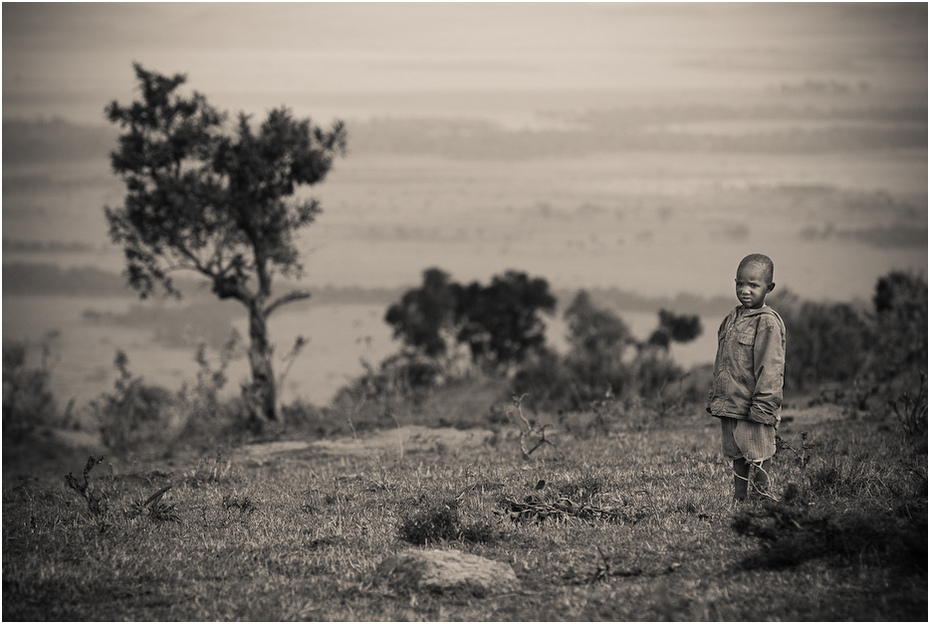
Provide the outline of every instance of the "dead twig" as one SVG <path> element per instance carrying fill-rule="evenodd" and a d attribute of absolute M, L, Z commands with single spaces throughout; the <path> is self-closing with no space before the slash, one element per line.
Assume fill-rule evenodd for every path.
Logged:
<path fill-rule="evenodd" d="M 547 424 L 540 427 L 536 427 L 535 423 L 531 423 L 524 415 L 522 409 L 522 403 L 527 394 L 519 396 L 513 395 L 513 403 L 517 410 L 518 415 L 524 426 L 521 428 L 520 441 L 520 445 L 523 459 L 526 460 L 530 459 L 530 455 L 540 447 L 546 444 L 551 445 L 558 453 L 558 449 L 554 442 L 546 438 L 546 429 L 552 425 Z M 527 450 L 527 439 L 531 434 L 536 434 L 540 436 L 539 440 L 531 449 Z M 512 411 L 508 411 L 512 418 Z"/>

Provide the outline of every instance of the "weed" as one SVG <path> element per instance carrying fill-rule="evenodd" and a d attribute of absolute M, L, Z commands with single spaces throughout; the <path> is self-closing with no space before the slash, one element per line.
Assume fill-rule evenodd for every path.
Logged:
<path fill-rule="evenodd" d="M 921 370 L 919 387 L 915 397 L 905 392 L 895 399 L 888 402 L 905 433 L 912 437 L 926 436 L 928 422 L 927 375 Z"/>
<path fill-rule="evenodd" d="M 212 463 L 202 458 L 198 461 L 196 468 L 192 469 L 185 474 L 184 479 L 184 483 L 193 487 L 200 487 L 207 484 L 220 484 L 235 480 L 232 468 L 232 461 L 226 457 L 225 461 L 221 450 L 217 450 Z"/>
<path fill-rule="evenodd" d="M 499 534 L 487 522 L 464 523 L 460 517 L 458 499 L 445 499 L 433 504 L 429 505 L 410 516 L 404 517 L 399 526 L 400 539 L 416 545 L 426 545 L 458 540 L 468 542 L 484 543 L 494 541 Z"/>
<path fill-rule="evenodd" d="M 807 466 L 811 458 L 809 451 L 817 445 L 808 442 L 808 432 L 801 432 L 801 441 L 800 450 L 796 449 L 779 434 L 776 433 L 776 444 L 778 449 L 790 451 L 796 458 L 800 467 L 803 468 Z"/>
<path fill-rule="evenodd" d="M 576 579 L 572 570 L 562 576 L 567 580 L 572 580 L 580 584 L 591 584 L 599 582 L 609 583 L 611 578 L 656 577 L 667 575 L 673 573 L 682 565 L 678 562 L 662 565 L 655 565 L 647 567 L 636 565 L 619 565 L 618 560 L 624 558 L 617 555 L 606 555 L 600 546 L 596 546 L 598 557 L 598 562 L 593 573 L 589 575 L 583 575 Z"/>
<path fill-rule="evenodd" d="M 68 487 L 76 492 L 85 502 L 92 517 L 98 519 L 105 515 L 108 510 L 108 503 L 105 494 L 92 487 L 89 480 L 89 474 L 93 468 L 104 460 L 106 456 L 90 455 L 88 459 L 82 474 L 83 479 L 79 480 L 70 472 L 65 477 L 65 482 Z"/>
<path fill-rule="evenodd" d="M 135 516 L 146 514 L 149 519 L 156 523 L 167 522 L 180 522 L 180 517 L 177 511 L 176 504 L 164 502 L 162 497 L 173 487 L 170 485 L 163 487 L 144 500 L 140 499 L 132 503 L 130 514 Z"/>

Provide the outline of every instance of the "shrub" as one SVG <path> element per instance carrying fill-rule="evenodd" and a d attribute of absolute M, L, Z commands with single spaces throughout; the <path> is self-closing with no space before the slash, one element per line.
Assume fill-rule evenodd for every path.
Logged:
<path fill-rule="evenodd" d="M 551 351 L 546 351 L 531 358 L 517 370 L 512 383 L 513 394 L 519 396 L 528 395 L 537 409 L 556 411 L 563 409 L 572 410 L 584 407 L 583 395 L 587 395 L 587 389 L 580 388 L 573 372 L 564 362 L 561 356 Z"/>
<path fill-rule="evenodd" d="M 441 363 L 435 358 L 427 356 L 414 349 L 407 349 L 384 360 L 377 369 L 368 362 L 362 361 L 366 372 L 338 392 L 332 403 L 337 410 L 344 413 L 357 414 L 361 413 L 377 419 L 402 406 L 415 406 L 434 388 L 442 384 L 444 379 Z"/>
<path fill-rule="evenodd" d="M 673 388 L 676 383 L 683 378 L 684 372 L 668 355 L 666 351 L 659 349 L 645 348 L 631 366 L 634 372 L 636 394 L 648 402 L 663 407 L 662 412 L 665 412 L 664 406 L 676 392 Z M 671 398 L 672 402 L 677 402 L 679 398 Z"/>
<path fill-rule="evenodd" d="M 878 280 L 873 301 L 876 317 L 876 329 L 877 339 L 873 347 L 876 358 L 875 365 L 882 379 L 891 378 L 916 367 L 926 373 L 928 360 L 928 286 L 925 278 L 898 271 L 894 271 Z"/>
<path fill-rule="evenodd" d="M 43 344 L 41 362 L 38 368 L 27 366 L 28 346 L 22 342 L 12 342 L 3 346 L 2 353 L 3 370 L 2 374 L 3 388 L 2 420 L 3 434 L 17 440 L 38 425 L 50 425 L 58 420 L 58 409 L 53 395 L 49 388 L 50 372 L 49 360 L 51 352 L 48 343 Z"/>
<path fill-rule="evenodd" d="M 212 366 L 207 357 L 205 342 L 199 345 L 194 358 L 198 365 L 196 380 L 193 385 L 185 383 L 177 394 L 173 416 L 176 420 L 177 438 L 189 446 L 194 446 L 202 450 L 214 447 L 219 438 L 233 441 L 244 436 L 255 422 L 248 419 L 248 411 L 241 398 L 223 400 L 220 396 L 228 381 L 226 371 L 231 361 L 241 356 L 242 341 L 238 333 L 235 329 L 219 353 L 219 361 L 216 367 Z"/>
<path fill-rule="evenodd" d="M 849 383 L 859 375 L 867 359 L 869 351 L 874 342 L 871 329 L 864 314 L 847 303 L 818 303 L 807 301 L 802 302 L 795 294 L 786 290 L 772 297 L 772 305 L 782 317 L 787 329 L 786 386 L 799 391 L 810 390 L 829 382 Z"/>
<path fill-rule="evenodd" d="M 163 388 L 144 384 L 142 377 L 134 377 L 130 371 L 128 358 L 123 350 L 118 350 L 113 363 L 119 374 L 114 383 L 114 392 L 105 395 L 91 403 L 91 408 L 99 425 L 102 443 L 113 452 L 124 452 L 136 448 L 139 444 L 163 439 L 163 418 L 175 404 L 175 399 L 169 391 Z"/>

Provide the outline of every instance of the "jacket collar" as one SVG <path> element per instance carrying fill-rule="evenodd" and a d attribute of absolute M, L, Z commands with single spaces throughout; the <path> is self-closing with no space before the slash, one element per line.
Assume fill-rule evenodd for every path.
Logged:
<path fill-rule="evenodd" d="M 731 313 L 735 316 L 739 314 L 741 309 L 743 310 L 742 315 L 744 318 L 763 314 L 776 314 L 774 310 L 766 304 L 763 304 L 760 308 L 754 309 L 750 309 L 744 308 L 742 305 L 736 306 Z"/>

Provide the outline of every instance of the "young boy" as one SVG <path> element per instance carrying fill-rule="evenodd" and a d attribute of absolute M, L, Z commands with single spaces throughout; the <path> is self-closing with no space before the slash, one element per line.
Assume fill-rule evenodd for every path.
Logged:
<path fill-rule="evenodd" d="M 765 296 L 775 288 L 773 262 L 764 254 L 750 254 L 739 263 L 736 279 L 736 294 L 740 303 L 722 322 L 718 331 L 718 347 L 715 361 L 713 384 L 708 397 L 707 412 L 721 420 L 723 453 L 733 461 L 735 490 L 734 497 L 742 502 L 747 497 L 751 465 L 756 467 L 754 485 L 762 491 L 767 490 L 769 461 L 775 452 L 775 431 L 779 423 L 783 396 L 786 338 L 785 326 L 780 316 L 765 303 Z"/>

